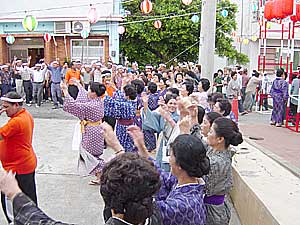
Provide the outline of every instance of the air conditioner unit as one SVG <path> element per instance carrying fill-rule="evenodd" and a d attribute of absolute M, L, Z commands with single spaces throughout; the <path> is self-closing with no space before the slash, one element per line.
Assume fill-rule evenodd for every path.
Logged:
<path fill-rule="evenodd" d="M 61 34 L 71 33 L 71 22 L 54 22 L 54 33 Z"/>
<path fill-rule="evenodd" d="M 79 33 L 83 30 L 91 31 L 90 30 L 90 23 L 87 21 L 73 21 L 72 24 L 72 33 Z"/>

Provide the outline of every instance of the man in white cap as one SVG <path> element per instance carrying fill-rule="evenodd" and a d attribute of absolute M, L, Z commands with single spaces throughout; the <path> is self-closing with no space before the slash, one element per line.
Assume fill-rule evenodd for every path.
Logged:
<path fill-rule="evenodd" d="M 14 68 L 14 75 L 16 87 L 16 92 L 23 97 L 24 96 L 23 83 L 21 76 L 21 73 L 23 69 L 22 64 L 22 60 L 15 57 L 14 60 L 13 64 Z"/>
<path fill-rule="evenodd" d="M 45 66 L 43 70 L 41 70 L 42 65 L 40 64 L 36 64 L 35 66 L 35 70 L 31 70 L 32 77 L 33 83 L 33 98 L 36 104 L 36 106 L 37 108 L 41 106 L 41 104 L 43 96 L 43 89 L 45 80 L 45 76 L 47 69 Z"/>
<path fill-rule="evenodd" d="M 37 204 L 36 188 L 35 181 L 35 171 L 37 164 L 37 159 L 32 146 L 32 139 L 34 123 L 33 119 L 29 112 L 26 109 L 22 108 L 23 100 L 20 95 L 15 92 L 9 92 L 5 97 L 1 97 L 2 105 L 0 112 L 0 115 L 5 112 L 10 119 L 7 123 L 0 128 L 0 160 L 5 171 L 14 173 L 19 185 L 21 189 L 31 200 Z M 1 202 L 6 218 L 10 224 L 13 220 L 11 203 L 4 194 L 1 194 Z"/>

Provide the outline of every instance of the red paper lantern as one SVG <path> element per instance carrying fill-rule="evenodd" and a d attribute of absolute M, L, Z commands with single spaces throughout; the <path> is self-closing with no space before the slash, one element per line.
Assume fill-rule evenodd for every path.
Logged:
<path fill-rule="evenodd" d="M 97 13 L 96 8 L 90 8 L 89 12 L 88 13 L 88 21 L 93 24 L 97 22 L 98 21 L 98 17 Z"/>
<path fill-rule="evenodd" d="M 291 16 L 290 19 L 294 22 L 300 21 L 300 4 L 296 4 L 296 15 Z"/>
<path fill-rule="evenodd" d="M 160 20 L 156 20 L 154 23 L 154 27 L 157 29 L 160 29 L 162 25 L 162 22 Z"/>
<path fill-rule="evenodd" d="M 293 14 L 293 10 L 294 0 L 284 0 L 284 1 L 282 0 L 283 4 L 283 9 L 282 7 L 283 13 L 287 16 L 289 16 Z"/>
<path fill-rule="evenodd" d="M 286 14 L 283 12 L 284 3 L 286 3 L 281 0 L 275 0 L 273 4 L 273 8 L 272 9 L 274 10 L 272 10 L 276 19 L 283 19 L 288 15 L 284 15 Z"/>
<path fill-rule="evenodd" d="M 273 12 L 272 14 L 273 8 L 272 10 L 273 6 L 273 1 L 267 1 L 265 5 L 264 12 L 264 16 L 267 20 L 271 20 L 275 17 L 273 17 Z"/>
<path fill-rule="evenodd" d="M 152 2 L 149 0 L 143 0 L 145 1 L 141 2 L 140 9 L 141 7 L 141 11 L 145 14 L 148 14 L 152 11 L 153 7 Z"/>
<path fill-rule="evenodd" d="M 46 34 L 45 32 L 44 37 L 45 42 L 49 42 L 51 39 L 51 34 L 47 33 Z"/>

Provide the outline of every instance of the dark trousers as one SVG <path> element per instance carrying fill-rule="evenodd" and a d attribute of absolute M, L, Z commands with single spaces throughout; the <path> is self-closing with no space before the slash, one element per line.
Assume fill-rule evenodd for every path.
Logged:
<path fill-rule="evenodd" d="M 9 84 L 2 84 L 1 87 L 1 95 L 4 96 L 5 95 L 12 90 L 12 86 Z"/>
<path fill-rule="evenodd" d="M 24 193 L 37 205 L 36 185 L 35 182 L 35 172 L 28 174 L 16 174 L 16 176 L 15 176 L 19 186 L 23 193 Z M 6 198 L 4 194 L 2 192 L 1 195 L 1 201 L 3 210 L 6 217 L 9 223 L 11 223 L 10 219 L 8 218 L 8 214 L 6 206 Z M 12 215 L 12 212 L 11 213 Z"/>
<path fill-rule="evenodd" d="M 32 82 L 30 80 L 26 80 L 26 82 L 24 79 L 23 84 L 24 90 L 26 97 L 26 104 L 27 104 L 31 103 L 29 102 L 32 101 L 33 97 L 33 89 Z"/>
<path fill-rule="evenodd" d="M 68 91 L 71 97 L 73 97 L 73 99 L 76 99 L 79 91 L 77 86 L 73 85 L 69 85 L 68 87 Z"/>

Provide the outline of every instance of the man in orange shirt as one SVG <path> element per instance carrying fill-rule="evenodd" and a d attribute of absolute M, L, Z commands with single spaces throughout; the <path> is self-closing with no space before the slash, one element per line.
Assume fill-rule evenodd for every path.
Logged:
<path fill-rule="evenodd" d="M 80 70 L 77 69 L 77 64 L 73 62 L 71 62 L 70 65 L 70 69 L 66 72 L 65 81 L 65 82 L 68 86 L 68 91 L 71 97 L 73 97 L 73 99 L 76 99 L 78 94 L 78 87 L 73 84 L 72 78 L 80 81 Z"/>
<path fill-rule="evenodd" d="M 0 159 L 4 170 L 13 172 L 20 187 L 24 193 L 37 204 L 36 188 L 35 181 L 35 171 L 37 164 L 37 159 L 32 147 L 32 139 L 34 123 L 31 115 L 26 109 L 22 108 L 23 100 L 20 95 L 15 92 L 9 92 L 5 97 L 1 97 L 2 105 L 0 112 L 0 116 L 4 112 L 6 112 L 7 116 L 11 118 L 4 126 L 0 127 Z M 4 212 L 9 223 L 13 221 L 11 204 L 7 199 L 5 195 L 1 193 L 1 201 Z"/>

